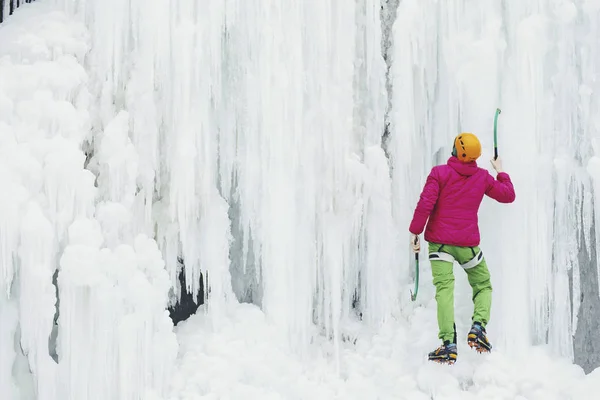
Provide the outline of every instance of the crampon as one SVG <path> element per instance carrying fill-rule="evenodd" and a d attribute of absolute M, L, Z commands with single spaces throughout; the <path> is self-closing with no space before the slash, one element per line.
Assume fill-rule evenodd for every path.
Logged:
<path fill-rule="evenodd" d="M 485 328 L 478 323 L 474 323 L 468 335 L 467 340 L 468 345 L 479 353 L 487 353 L 491 352 L 492 346 L 487 338 Z"/>
<path fill-rule="evenodd" d="M 429 360 L 441 364 L 452 365 L 456 362 L 457 358 L 457 349 L 456 344 L 446 342 L 441 346 L 437 349 L 429 353 Z"/>

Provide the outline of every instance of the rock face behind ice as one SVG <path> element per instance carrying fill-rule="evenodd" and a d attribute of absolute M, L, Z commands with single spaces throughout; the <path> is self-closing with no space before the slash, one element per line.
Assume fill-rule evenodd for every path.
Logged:
<path fill-rule="evenodd" d="M 598 333 L 600 329 L 600 311 L 598 311 L 600 306 L 600 301 L 593 297 L 598 291 L 597 286 L 590 282 L 584 286 L 583 294 L 587 293 L 589 297 L 582 299 L 582 302 L 579 317 L 582 319 L 578 326 L 574 339 L 574 345 L 575 355 L 574 362 L 581 366 L 587 374 L 600 366 L 600 345 L 598 342 Z"/>
<path fill-rule="evenodd" d="M 200 275 L 199 289 L 197 293 L 190 293 L 187 289 L 184 260 L 179 259 L 180 267 L 181 269 L 178 274 L 178 283 L 180 290 L 181 296 L 177 299 L 171 301 L 172 304 L 168 307 L 170 318 L 176 326 L 179 322 L 187 320 L 190 316 L 194 315 L 200 305 L 204 304 L 205 298 L 205 284 L 204 274 Z"/>
<path fill-rule="evenodd" d="M 578 255 L 580 264 L 581 284 L 580 292 L 574 292 L 572 302 L 580 302 L 579 311 L 577 316 L 578 322 L 574 338 L 574 362 L 581 366 L 587 374 L 600 366 L 600 340 L 599 336 L 600 328 L 600 295 L 598 283 L 598 248 L 594 245 L 588 247 L 581 235 L 579 241 L 580 245 Z M 596 243 L 596 232 L 594 224 L 591 233 L 591 243 Z"/>

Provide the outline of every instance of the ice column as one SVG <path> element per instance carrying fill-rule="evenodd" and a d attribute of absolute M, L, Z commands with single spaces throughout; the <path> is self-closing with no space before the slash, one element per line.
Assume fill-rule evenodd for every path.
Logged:
<path fill-rule="evenodd" d="M 20 262 L 20 271 L 19 316 L 21 331 L 21 347 L 29 362 L 29 367 L 35 378 L 36 384 L 36 394 L 38 399 L 55 399 L 57 365 L 49 355 L 49 340 L 54 322 L 56 298 L 56 289 L 53 283 L 53 277 L 56 267 L 56 248 L 55 233 L 52 225 L 44 215 L 37 203 L 31 202 L 28 206 L 22 222 L 21 235 L 21 242 L 19 250 Z"/>
<path fill-rule="evenodd" d="M 172 324 L 165 309 L 170 285 L 159 250 L 154 241 L 141 235 L 136 238 L 133 246 L 119 245 L 113 250 L 102 248 L 103 238 L 99 224 L 93 220 L 78 220 L 69 228 L 69 244 L 61 259 L 61 272 L 59 276 L 59 287 L 61 291 L 59 347 L 59 364 L 62 382 L 59 398 L 72 399 L 86 398 L 93 399 L 116 398 L 130 399 L 143 398 L 161 398 L 165 395 L 171 370 L 177 351 L 177 343 L 172 330 Z"/>

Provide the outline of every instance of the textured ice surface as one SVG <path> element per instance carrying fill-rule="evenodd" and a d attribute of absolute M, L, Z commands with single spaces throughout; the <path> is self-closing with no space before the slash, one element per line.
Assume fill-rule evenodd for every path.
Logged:
<path fill-rule="evenodd" d="M 160 398 L 166 393 L 177 349 L 173 326 L 166 312 L 170 282 L 161 254 L 155 241 L 129 228 L 137 177 L 135 149 L 128 147 L 128 126 L 119 119 L 93 140 L 99 142 L 100 180 L 85 168 L 91 128 L 89 77 L 83 66 L 85 53 L 90 49 L 86 27 L 49 4 L 25 5 L 0 28 L 0 258 L 0 391 L 6 399 L 117 399 Z"/>
<path fill-rule="evenodd" d="M 600 126 L 597 71 L 600 66 L 597 44 L 600 6 L 595 1 L 520 1 L 410 0 L 383 2 L 371 0 L 279 1 L 264 3 L 211 0 L 57 0 L 25 6 L 0 29 L 0 339 L 0 391 L 16 398 L 31 387 L 42 398 L 162 398 L 234 397 L 289 398 L 312 394 L 330 398 L 470 398 L 584 399 L 597 391 L 597 371 L 585 377 L 575 361 L 587 372 L 598 366 L 598 241 L 598 130 Z M 499 149 L 518 192 L 514 205 L 483 202 L 480 213 L 483 248 L 494 280 L 494 306 L 489 331 L 497 352 L 481 359 L 459 346 L 461 362 L 452 370 L 426 364 L 424 356 L 437 345 L 434 296 L 428 263 L 422 255 L 419 300 L 409 301 L 413 275 L 406 230 L 427 171 L 447 159 L 455 133 L 468 130 L 479 135 L 484 146 L 482 168 L 493 153 L 492 126 L 495 107 L 503 108 L 499 123 Z M 180 355 L 165 308 L 177 293 L 178 257 L 184 258 L 187 291 L 197 293 L 201 271 L 210 285 L 208 305 L 179 330 Z M 461 270 L 456 270 L 457 326 L 464 338 L 472 310 L 470 289 Z M 47 356 L 56 300 L 58 304 L 57 364 Z M 58 297 L 50 280 L 58 269 Z M 70 13 L 53 12 L 50 3 Z"/>

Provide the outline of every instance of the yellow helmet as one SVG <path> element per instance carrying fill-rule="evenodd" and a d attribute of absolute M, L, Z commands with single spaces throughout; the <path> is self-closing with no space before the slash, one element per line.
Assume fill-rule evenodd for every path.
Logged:
<path fill-rule="evenodd" d="M 477 160 L 481 155 L 481 145 L 479 139 L 474 134 L 470 133 L 460 133 L 455 139 L 453 148 L 452 155 L 456 157 L 463 162 L 471 162 Z"/>

